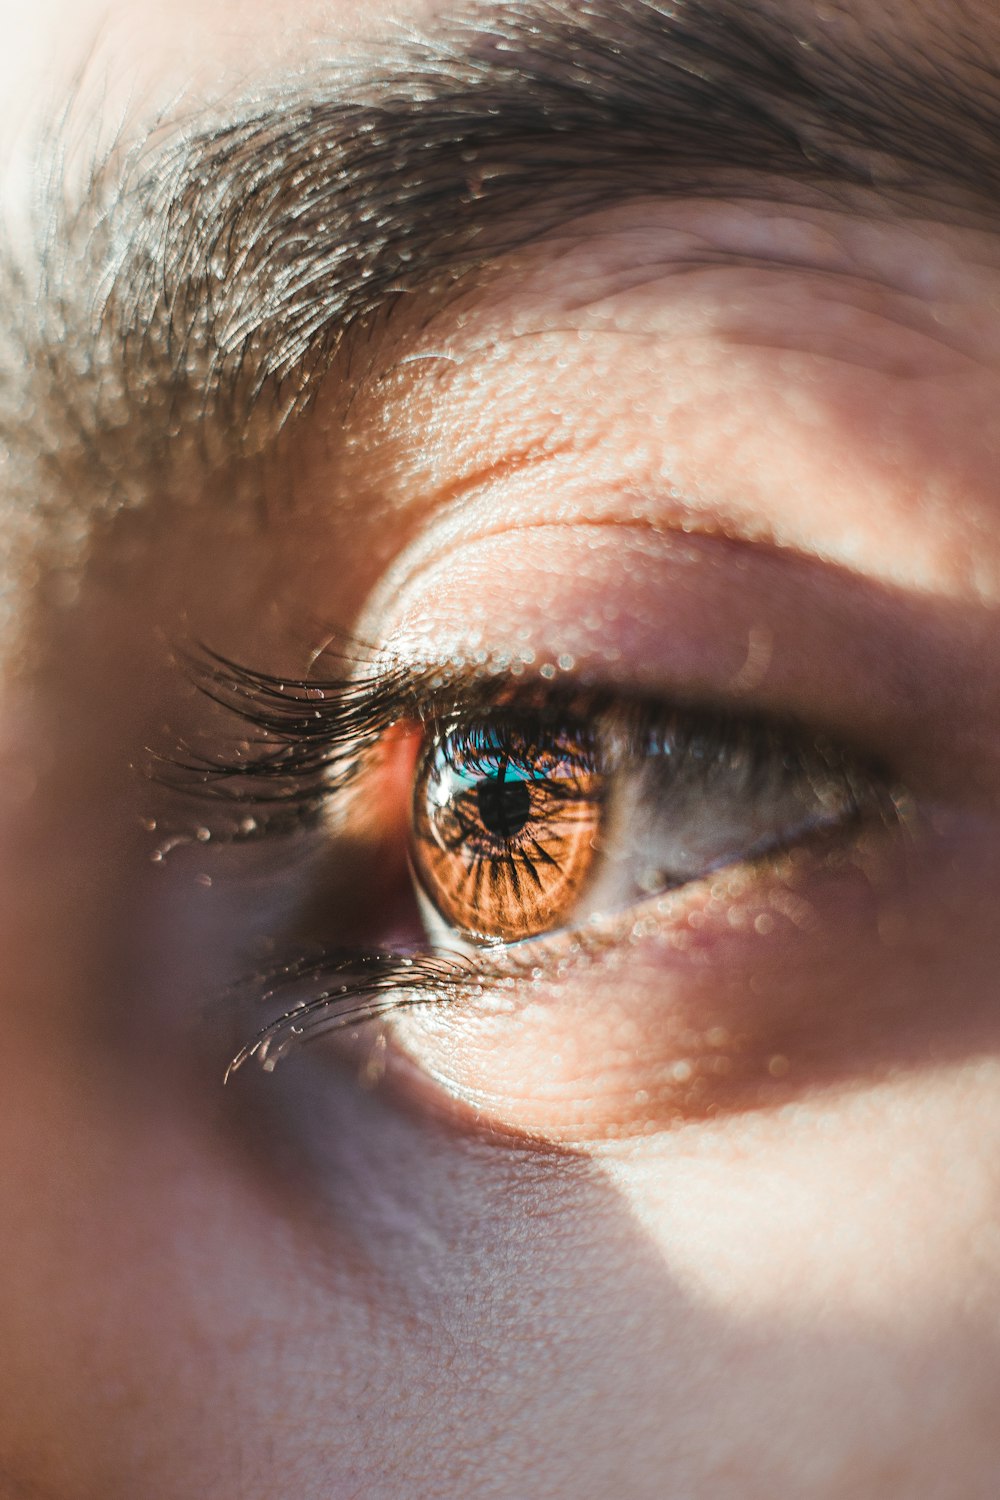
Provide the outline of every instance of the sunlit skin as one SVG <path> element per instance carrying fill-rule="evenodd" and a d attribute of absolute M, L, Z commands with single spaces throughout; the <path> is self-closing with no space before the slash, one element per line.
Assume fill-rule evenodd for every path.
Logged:
<path fill-rule="evenodd" d="M 736 195 L 638 199 L 584 210 L 449 289 L 427 288 L 371 335 L 265 451 L 207 479 L 195 460 L 93 522 L 85 569 L 50 571 L 43 555 L 59 497 L 38 492 L 39 527 L 9 565 L 0 723 L 0 942 L 5 1010 L 0 1125 L 0 1495 L 16 1500 L 409 1500 L 432 1497 L 992 1499 L 998 1488 L 1000 1124 L 1000 798 L 1000 243 L 986 213 L 849 189 L 760 181 Z M 324 643 L 346 635 L 406 664 L 516 662 L 546 682 L 795 723 L 881 771 L 896 814 L 727 868 L 591 923 L 586 945 L 552 924 L 527 995 L 503 955 L 478 998 L 404 1013 L 221 1080 L 236 1052 L 281 1008 L 235 986 L 300 940 L 388 948 L 421 932 L 407 862 L 416 746 L 401 730 L 309 834 L 221 841 L 212 808 L 148 772 L 183 744 L 225 750 L 243 731 L 193 688 L 179 660 L 193 641 L 260 670 L 301 676 Z M 435 22 L 440 4 L 247 6 L 52 1 L 9 25 L 12 87 L 0 95 L 12 234 L 26 222 L 31 140 L 77 88 L 78 141 L 227 97 L 306 57 Z M 1000 67 L 1000 26 L 988 5 L 782 6 L 789 23 L 926 49 L 954 19 Z"/>

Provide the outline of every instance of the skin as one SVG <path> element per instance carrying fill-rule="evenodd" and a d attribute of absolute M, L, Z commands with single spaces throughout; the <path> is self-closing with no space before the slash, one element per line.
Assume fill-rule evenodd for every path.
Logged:
<path fill-rule="evenodd" d="M 183 510 L 150 502 L 98 530 L 82 582 L 23 565 L 14 586 L 0 722 L 0 942 L 4 956 L 4 1079 L 0 1097 L 0 1495 L 34 1500 L 412 1497 L 981 1497 L 997 1493 L 1000 1067 L 996 998 L 1000 756 L 1000 537 L 995 479 L 1000 438 L 1000 243 L 990 230 L 934 215 L 777 190 L 730 202 L 625 203 L 502 259 L 447 307 L 424 302 L 369 349 L 368 376 L 345 413 L 343 376 L 268 460 L 267 484 L 286 508 L 280 525 L 195 494 Z M 626 691 L 712 697 L 804 721 L 888 765 L 906 790 L 904 826 L 670 895 L 643 933 L 613 913 L 589 964 L 554 936 L 546 950 L 572 962 L 509 1012 L 415 1012 L 384 1037 L 366 1032 L 221 1084 L 225 1064 L 263 1019 L 258 1005 L 208 1003 L 260 956 L 262 938 L 361 926 L 381 941 L 402 870 L 410 763 L 385 760 L 349 837 L 332 821 L 318 852 L 265 839 L 226 849 L 193 836 L 155 862 L 165 828 L 204 817 L 137 773 L 148 748 L 229 730 L 179 673 L 169 643 L 194 638 L 263 669 L 297 671 L 325 631 L 341 628 L 409 652 L 531 649 Z M 19 18 L 3 125 L 11 142 L 27 140 L 99 40 L 107 109 L 159 110 L 178 90 L 209 101 L 260 67 L 430 14 L 417 4 L 268 6 L 52 4 Z M 933 12 L 901 2 L 878 15 L 920 43 Z M 28 173 L 12 145 L 7 212 L 16 232 Z M 987 6 L 963 10 L 995 52 L 1000 38 Z M 711 268 L 675 274 L 693 243 L 714 251 Z M 862 3 L 844 24 L 875 28 Z"/>

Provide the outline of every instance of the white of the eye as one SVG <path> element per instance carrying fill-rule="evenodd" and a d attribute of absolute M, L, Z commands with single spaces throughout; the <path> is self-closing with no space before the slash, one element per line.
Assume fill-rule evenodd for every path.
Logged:
<path fill-rule="evenodd" d="M 736 764 L 731 771 L 713 769 L 703 783 L 691 774 L 672 782 L 670 760 L 661 753 L 631 769 L 623 769 L 614 779 L 602 837 L 601 861 L 595 879 L 585 894 L 575 919 L 622 909 L 643 897 L 702 878 L 715 870 L 748 860 L 780 845 L 792 845 L 807 834 L 843 822 L 853 809 L 848 789 L 832 779 L 814 787 L 805 775 L 791 777 L 751 778 Z"/>

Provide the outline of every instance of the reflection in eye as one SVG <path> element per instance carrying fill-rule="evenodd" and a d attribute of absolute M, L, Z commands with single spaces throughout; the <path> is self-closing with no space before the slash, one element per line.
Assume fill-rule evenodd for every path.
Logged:
<path fill-rule="evenodd" d="M 478 937 L 512 941 L 546 930 L 566 917 L 580 897 L 595 862 L 606 786 L 591 746 L 559 731 L 531 736 L 513 726 L 475 726 L 431 742 L 418 771 L 414 796 L 413 862 L 423 891 L 450 925 Z"/>
<path fill-rule="evenodd" d="M 863 810 L 864 792 L 858 773 L 831 748 L 801 742 L 771 727 L 661 709 L 621 707 L 596 714 L 590 722 L 552 722 L 541 712 L 519 718 L 498 717 L 431 733 L 418 765 L 414 790 L 412 862 L 420 891 L 447 927 L 473 940 L 514 942 L 694 881 L 713 870 L 791 845 L 819 830 L 848 823 Z"/>

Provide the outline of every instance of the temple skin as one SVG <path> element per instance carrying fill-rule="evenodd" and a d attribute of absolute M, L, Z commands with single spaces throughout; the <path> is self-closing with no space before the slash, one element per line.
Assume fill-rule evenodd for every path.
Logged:
<path fill-rule="evenodd" d="M 70 202 L 113 140 L 155 152 L 324 59 L 401 57 L 452 15 L 441 3 L 48 3 L 6 10 L 0 104 L 10 256 L 29 271 L 4 286 L 35 361 L 6 360 L 4 411 L 24 407 L 0 464 L 6 537 L 0 699 L 0 934 L 4 1072 L 0 1100 L 0 1495 L 16 1500 L 400 1500 L 424 1497 L 985 1499 L 997 1493 L 1000 1082 L 995 905 L 1000 892 L 1000 536 L 995 479 L 1000 440 L 1000 252 L 988 182 L 932 192 L 861 138 L 836 187 L 802 174 L 588 200 L 535 233 L 496 235 L 481 263 L 415 287 L 328 362 L 318 397 L 205 465 L 184 390 L 163 465 L 149 463 L 152 376 L 101 430 L 102 492 L 69 411 L 37 400 L 45 357 L 87 347 L 87 324 L 63 329 L 31 278 L 39 144 L 68 110 L 59 174 Z M 618 690 L 800 721 L 889 769 L 900 822 L 757 871 L 741 869 L 605 932 L 599 958 L 552 963 L 528 1005 L 411 1014 L 396 1027 L 292 1054 L 270 1075 L 247 1065 L 223 1088 L 225 1064 L 271 1012 L 233 993 L 239 979 L 300 935 L 389 946 L 414 922 L 405 861 L 407 776 L 390 758 L 308 837 L 219 838 L 215 814 L 148 772 L 151 751 L 230 744 L 241 732 L 192 688 L 178 661 L 191 641 L 268 672 L 298 674 L 337 631 L 394 644 L 405 660 L 525 654 Z M 1000 30 L 992 5 L 773 3 L 747 13 L 827 55 L 909 58 L 921 78 L 961 34 L 960 85 L 940 108 L 992 107 Z M 466 10 L 465 36 L 499 16 L 485 1 Z M 102 302 L 81 259 L 79 307 Z M 31 345 L 35 303 L 49 319 Z"/>

